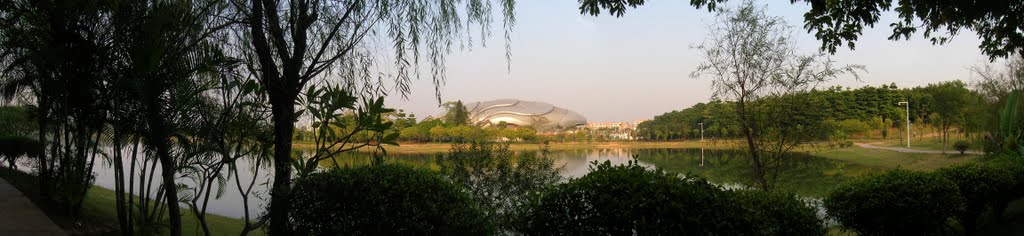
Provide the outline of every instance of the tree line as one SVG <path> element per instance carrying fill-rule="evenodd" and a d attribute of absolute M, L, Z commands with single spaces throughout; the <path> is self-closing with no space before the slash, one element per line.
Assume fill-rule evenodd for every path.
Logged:
<path fill-rule="evenodd" d="M 883 138 L 895 137 L 902 140 L 906 134 L 902 130 L 906 122 L 906 107 L 899 102 L 909 102 L 910 122 L 917 127 L 932 126 L 942 132 L 958 131 L 964 133 L 971 133 L 985 131 L 994 124 L 984 115 L 989 107 L 997 105 L 985 99 L 986 94 L 961 81 L 948 81 L 921 86 L 900 89 L 894 84 L 878 86 L 866 86 L 854 89 L 837 86 L 786 95 L 789 99 L 805 101 L 807 106 L 799 107 L 802 111 L 799 116 L 781 117 L 786 120 L 797 119 L 811 119 L 824 121 L 827 125 L 814 137 L 822 140 L 844 138 L 854 135 L 869 135 L 876 132 Z M 730 139 L 742 137 L 735 119 L 734 102 L 717 100 L 706 103 L 699 103 L 687 108 L 662 114 L 649 121 L 639 124 L 637 134 L 647 140 L 665 140 L 696 139 L 700 137 L 700 124 L 703 123 L 705 137 Z M 763 103 L 778 102 L 773 98 L 757 102 Z M 767 122 L 784 122 L 784 120 L 766 121 Z"/>

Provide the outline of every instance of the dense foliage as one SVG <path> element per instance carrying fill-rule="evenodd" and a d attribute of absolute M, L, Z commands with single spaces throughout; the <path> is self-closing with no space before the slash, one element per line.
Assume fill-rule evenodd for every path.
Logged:
<path fill-rule="evenodd" d="M 544 155 L 544 151 L 539 155 L 525 154 L 517 155 L 509 150 L 508 144 L 482 143 L 470 143 L 454 144 L 448 153 L 438 155 L 436 159 L 441 174 L 470 190 L 473 200 L 481 206 L 489 222 L 503 231 L 510 231 L 514 229 L 515 218 L 527 209 L 529 199 L 560 180 L 559 168 L 555 166 L 554 160 Z"/>
<path fill-rule="evenodd" d="M 985 164 L 969 163 L 940 169 L 936 173 L 955 183 L 961 196 L 964 200 L 964 211 L 958 216 L 958 220 L 964 228 L 968 235 L 973 234 L 978 223 L 978 218 L 985 212 L 997 206 L 1001 196 L 1010 194 L 1012 188 L 1014 184 L 1014 180 L 1011 172 L 1003 168 L 995 168 Z"/>
<path fill-rule="evenodd" d="M 928 173 L 903 170 L 897 169 L 880 175 L 865 177 L 848 182 L 835 189 L 824 201 L 824 205 L 829 215 L 835 218 L 842 225 L 860 235 L 916 235 L 921 234 L 932 235 L 942 233 L 946 228 L 947 220 L 963 212 L 963 199 L 955 183 L 941 176 Z"/>
<path fill-rule="evenodd" d="M 41 150 L 38 141 L 28 137 L 38 130 L 35 122 L 28 107 L 22 106 L 0 106 L 0 160 L 4 160 L 10 169 L 17 169 L 16 162 L 19 158 L 26 157 L 34 158 L 38 156 Z"/>
<path fill-rule="evenodd" d="M 41 150 L 38 141 L 30 138 L 19 136 L 0 136 L 0 160 L 4 160 L 10 169 L 17 169 L 16 162 L 21 158 L 36 158 Z"/>
<path fill-rule="evenodd" d="M 945 126 L 947 131 L 957 126 L 965 131 L 986 131 L 993 123 L 985 119 L 963 119 L 968 114 L 985 113 L 986 105 L 983 101 L 981 93 L 968 90 L 965 83 L 954 81 L 904 89 L 898 89 L 895 85 L 867 86 L 855 89 L 836 87 L 787 95 L 796 101 L 805 101 L 806 106 L 791 114 L 797 114 L 796 118 L 824 121 L 827 132 L 819 133 L 817 139 L 842 139 L 854 136 L 863 136 L 870 135 L 876 131 L 886 138 L 892 135 L 905 136 L 904 132 L 889 133 L 889 128 L 903 128 L 906 118 L 904 106 L 897 102 L 910 101 L 910 119 L 913 124 L 931 124 L 937 127 Z M 637 135 L 649 140 L 699 139 L 699 123 L 704 123 L 704 134 L 706 138 L 734 138 L 743 136 L 735 119 L 734 103 L 727 101 L 713 101 L 708 103 L 699 103 L 688 108 L 676 111 L 667 112 L 639 125 Z M 765 122 L 778 122 L 792 120 L 793 116 L 783 116 L 778 120 L 768 120 Z M 760 103 L 771 103 L 776 101 L 768 99 Z"/>
<path fill-rule="evenodd" d="M 806 203 L 795 196 L 787 193 L 756 191 L 752 190 L 736 190 L 734 204 L 740 204 L 746 211 L 746 215 L 742 218 L 751 224 L 753 228 L 758 230 L 752 234 L 769 235 L 826 235 L 825 228 L 817 213 L 817 209 L 810 207 Z"/>
<path fill-rule="evenodd" d="M 13 136 L 27 136 L 37 132 L 38 127 L 36 122 L 29 107 L 23 106 L 0 106 L 0 135 Z"/>
<path fill-rule="evenodd" d="M 461 187 L 446 180 L 436 172 L 395 164 L 379 165 L 337 169 L 308 175 L 296 181 L 294 188 L 294 197 L 289 219 L 293 232 L 300 235 L 393 235 L 397 234 L 432 235 L 482 235 L 491 232 L 490 224 L 481 209 Z"/>
<path fill-rule="evenodd" d="M 538 199 L 533 209 L 524 216 L 522 232 L 532 235 L 576 235 L 580 234 L 607 235 L 637 234 L 643 235 L 688 234 L 700 235 L 713 234 L 773 234 L 782 235 L 793 233 L 804 235 L 820 235 L 825 231 L 814 215 L 814 210 L 789 196 L 754 193 L 725 191 L 701 179 L 682 177 L 659 170 L 649 170 L 632 161 L 629 165 L 613 166 L 609 162 L 593 164 L 591 173 L 583 177 L 558 185 Z M 786 219 L 769 219 L 780 216 L 791 217 Z"/>
<path fill-rule="evenodd" d="M 936 0 L 918 1 L 901 1 L 875 0 L 865 1 L 843 0 L 841 1 L 805 1 L 810 7 L 804 15 L 804 28 L 809 32 L 814 32 L 815 37 L 822 42 L 821 49 L 833 53 L 840 47 L 847 46 L 852 50 L 865 28 L 873 27 L 880 23 L 888 25 L 892 28 L 892 34 L 887 38 L 893 40 L 908 39 L 918 31 L 922 31 L 923 37 L 935 44 L 945 44 L 961 31 L 966 30 L 975 31 L 982 40 L 978 48 L 992 59 L 1006 57 L 1015 53 L 1024 54 L 1024 32 L 1019 31 L 1019 27 L 1024 21 L 1024 3 L 1017 1 L 940 1 Z M 627 7 L 636 7 L 644 4 L 645 0 L 580 0 L 580 14 L 599 15 L 603 9 L 612 15 L 622 17 Z M 699 9 L 705 7 L 711 11 L 721 10 L 726 0 L 692 0 L 689 4 Z M 883 13 L 893 11 L 899 16 L 891 23 L 879 22 Z M 802 1 L 790 1 L 795 4 Z"/>
<path fill-rule="evenodd" d="M 1015 154 L 1003 153 L 991 156 L 989 162 L 989 167 L 1001 169 L 999 170 L 991 170 L 1009 173 L 1011 180 L 1011 186 L 1006 191 L 1002 192 L 995 196 L 995 201 L 992 206 L 993 210 L 993 215 L 998 219 L 1002 220 L 1004 217 L 1004 213 L 1007 207 L 1010 202 L 1024 197 L 1024 159 Z"/>
<path fill-rule="evenodd" d="M 113 167 L 118 225 L 122 234 L 182 234 L 182 203 L 189 204 L 204 234 L 211 234 L 204 215 L 212 192 L 225 189 L 238 163 L 269 165 L 273 170 L 271 209 L 260 222 L 246 213 L 244 235 L 257 227 L 268 226 L 272 233 L 286 236 L 291 183 L 295 165 L 361 147 L 392 143 L 398 132 L 383 134 L 390 124 L 381 121 L 381 97 L 394 91 L 407 96 L 411 81 L 423 74 L 440 87 L 445 79 L 445 57 L 460 46 L 488 36 L 495 16 L 491 11 L 500 11 L 507 40 L 514 25 L 514 1 L 393 1 L 371 0 L 345 1 L 293 1 L 257 0 L 249 1 L 13 0 L 0 2 L 0 92 L 4 101 L 31 106 L 41 150 L 33 165 L 43 199 L 72 199 L 62 205 L 74 216 L 81 207 L 81 198 L 92 184 L 93 166 L 107 164 Z M 330 123 L 342 132 L 315 129 L 310 137 L 320 137 L 313 159 L 294 162 L 291 153 L 295 122 L 302 117 L 312 117 L 312 122 Z M 252 180 L 247 187 L 236 183 L 245 209 L 252 185 L 263 184 Z M 334 119 L 342 113 L 352 113 L 356 128 Z M 470 28 L 483 28 L 480 37 L 469 37 Z M 352 139 L 369 131 L 368 139 Z"/>

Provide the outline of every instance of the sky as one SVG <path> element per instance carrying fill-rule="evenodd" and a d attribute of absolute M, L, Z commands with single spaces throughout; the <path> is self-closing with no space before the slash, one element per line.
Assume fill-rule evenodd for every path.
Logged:
<path fill-rule="evenodd" d="M 714 13 L 695 9 L 684 1 L 649 1 L 646 5 L 627 10 L 623 17 L 617 18 L 604 13 L 597 17 L 579 14 L 577 1 L 518 0 L 515 11 L 517 22 L 511 38 L 511 60 L 506 60 L 500 17 L 496 15 L 491 37 L 487 39 L 487 47 L 475 42 L 474 47 L 448 55 L 447 80 L 441 88 L 441 99 L 469 102 L 506 98 L 545 102 L 580 113 L 592 122 L 648 120 L 671 110 L 680 110 L 711 99 L 710 79 L 689 77 L 702 59 L 691 46 L 704 41 L 708 25 L 714 22 Z M 874 86 L 893 83 L 900 87 L 910 87 L 951 80 L 972 81 L 969 67 L 989 62 L 977 47 L 980 41 L 973 32 L 963 31 L 946 45 L 933 45 L 918 34 L 909 41 L 887 41 L 891 30 L 887 25 L 897 20 L 888 12 L 874 28 L 867 28 L 856 44 L 856 49 L 842 48 L 831 58 L 839 64 L 858 64 L 866 67 L 859 80 L 849 77 L 842 77 L 820 86 L 839 85 L 849 87 Z M 411 93 L 406 97 L 390 96 L 385 100 L 388 106 L 414 114 L 420 118 L 442 113 L 430 77 L 413 81 Z M 802 15 L 809 7 L 802 3 L 791 4 L 786 1 L 762 2 L 770 15 L 783 17 L 794 29 L 794 37 L 801 52 L 813 53 L 821 43 L 803 29 Z"/>

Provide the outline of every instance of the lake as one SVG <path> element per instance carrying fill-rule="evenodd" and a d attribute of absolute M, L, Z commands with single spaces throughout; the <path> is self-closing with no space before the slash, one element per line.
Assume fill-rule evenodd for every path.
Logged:
<path fill-rule="evenodd" d="M 602 162 L 609 161 L 615 164 L 624 164 L 635 158 L 640 165 L 690 176 L 700 176 L 711 182 L 727 188 L 742 188 L 750 185 L 749 160 L 740 151 L 728 150 L 665 148 L 642 149 L 584 149 L 551 151 L 548 156 L 554 158 L 556 166 L 562 166 L 560 172 L 563 177 L 572 178 L 583 176 L 589 172 L 590 163 L 594 161 Z M 792 154 L 783 164 L 777 184 L 777 190 L 790 192 L 809 198 L 820 198 L 842 182 L 861 175 L 881 171 L 845 162 L 802 154 Z M 240 179 L 244 185 L 256 178 L 252 191 L 255 196 L 250 197 L 250 215 L 255 216 L 261 212 L 269 198 L 267 193 L 272 177 L 271 171 L 265 166 L 256 172 L 248 163 L 239 165 Z M 229 179 L 221 197 L 215 199 L 211 196 L 208 213 L 240 218 L 244 213 L 240 192 L 235 184 L 236 179 Z M 415 154 L 393 153 L 384 160 L 436 169 L 434 159 L 437 154 Z M 112 169 L 109 164 L 95 166 L 96 178 L 95 184 L 113 190 L 114 181 Z M 366 165 L 370 163 L 370 155 L 363 153 L 346 153 L 338 158 L 339 164 L 351 166 Z M 308 155 L 305 151 L 297 150 L 295 155 Z M 527 154 L 534 151 L 518 151 L 517 155 Z M 190 181 L 184 180 L 184 184 L 191 185 Z"/>

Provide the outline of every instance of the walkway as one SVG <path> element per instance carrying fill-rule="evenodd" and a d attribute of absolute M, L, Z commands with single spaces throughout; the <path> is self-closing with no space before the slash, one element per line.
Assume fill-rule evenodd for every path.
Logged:
<path fill-rule="evenodd" d="M 913 149 L 902 147 L 890 147 L 876 146 L 871 144 L 861 143 L 854 143 L 858 146 L 863 148 L 880 149 L 895 151 L 905 153 L 918 153 L 939 154 L 943 154 L 943 151 L 927 150 L 921 150 Z M 967 151 L 963 153 L 965 154 L 978 155 L 982 155 L 983 153 L 976 151 Z M 959 152 L 955 150 L 950 150 L 946 152 L 949 154 L 956 154 Z"/>
<path fill-rule="evenodd" d="M 43 235 L 67 235 L 64 231 L 54 223 L 38 208 L 18 190 L 10 184 L 5 179 L 0 179 L 0 235 L 24 235 L 28 236 Z"/>

